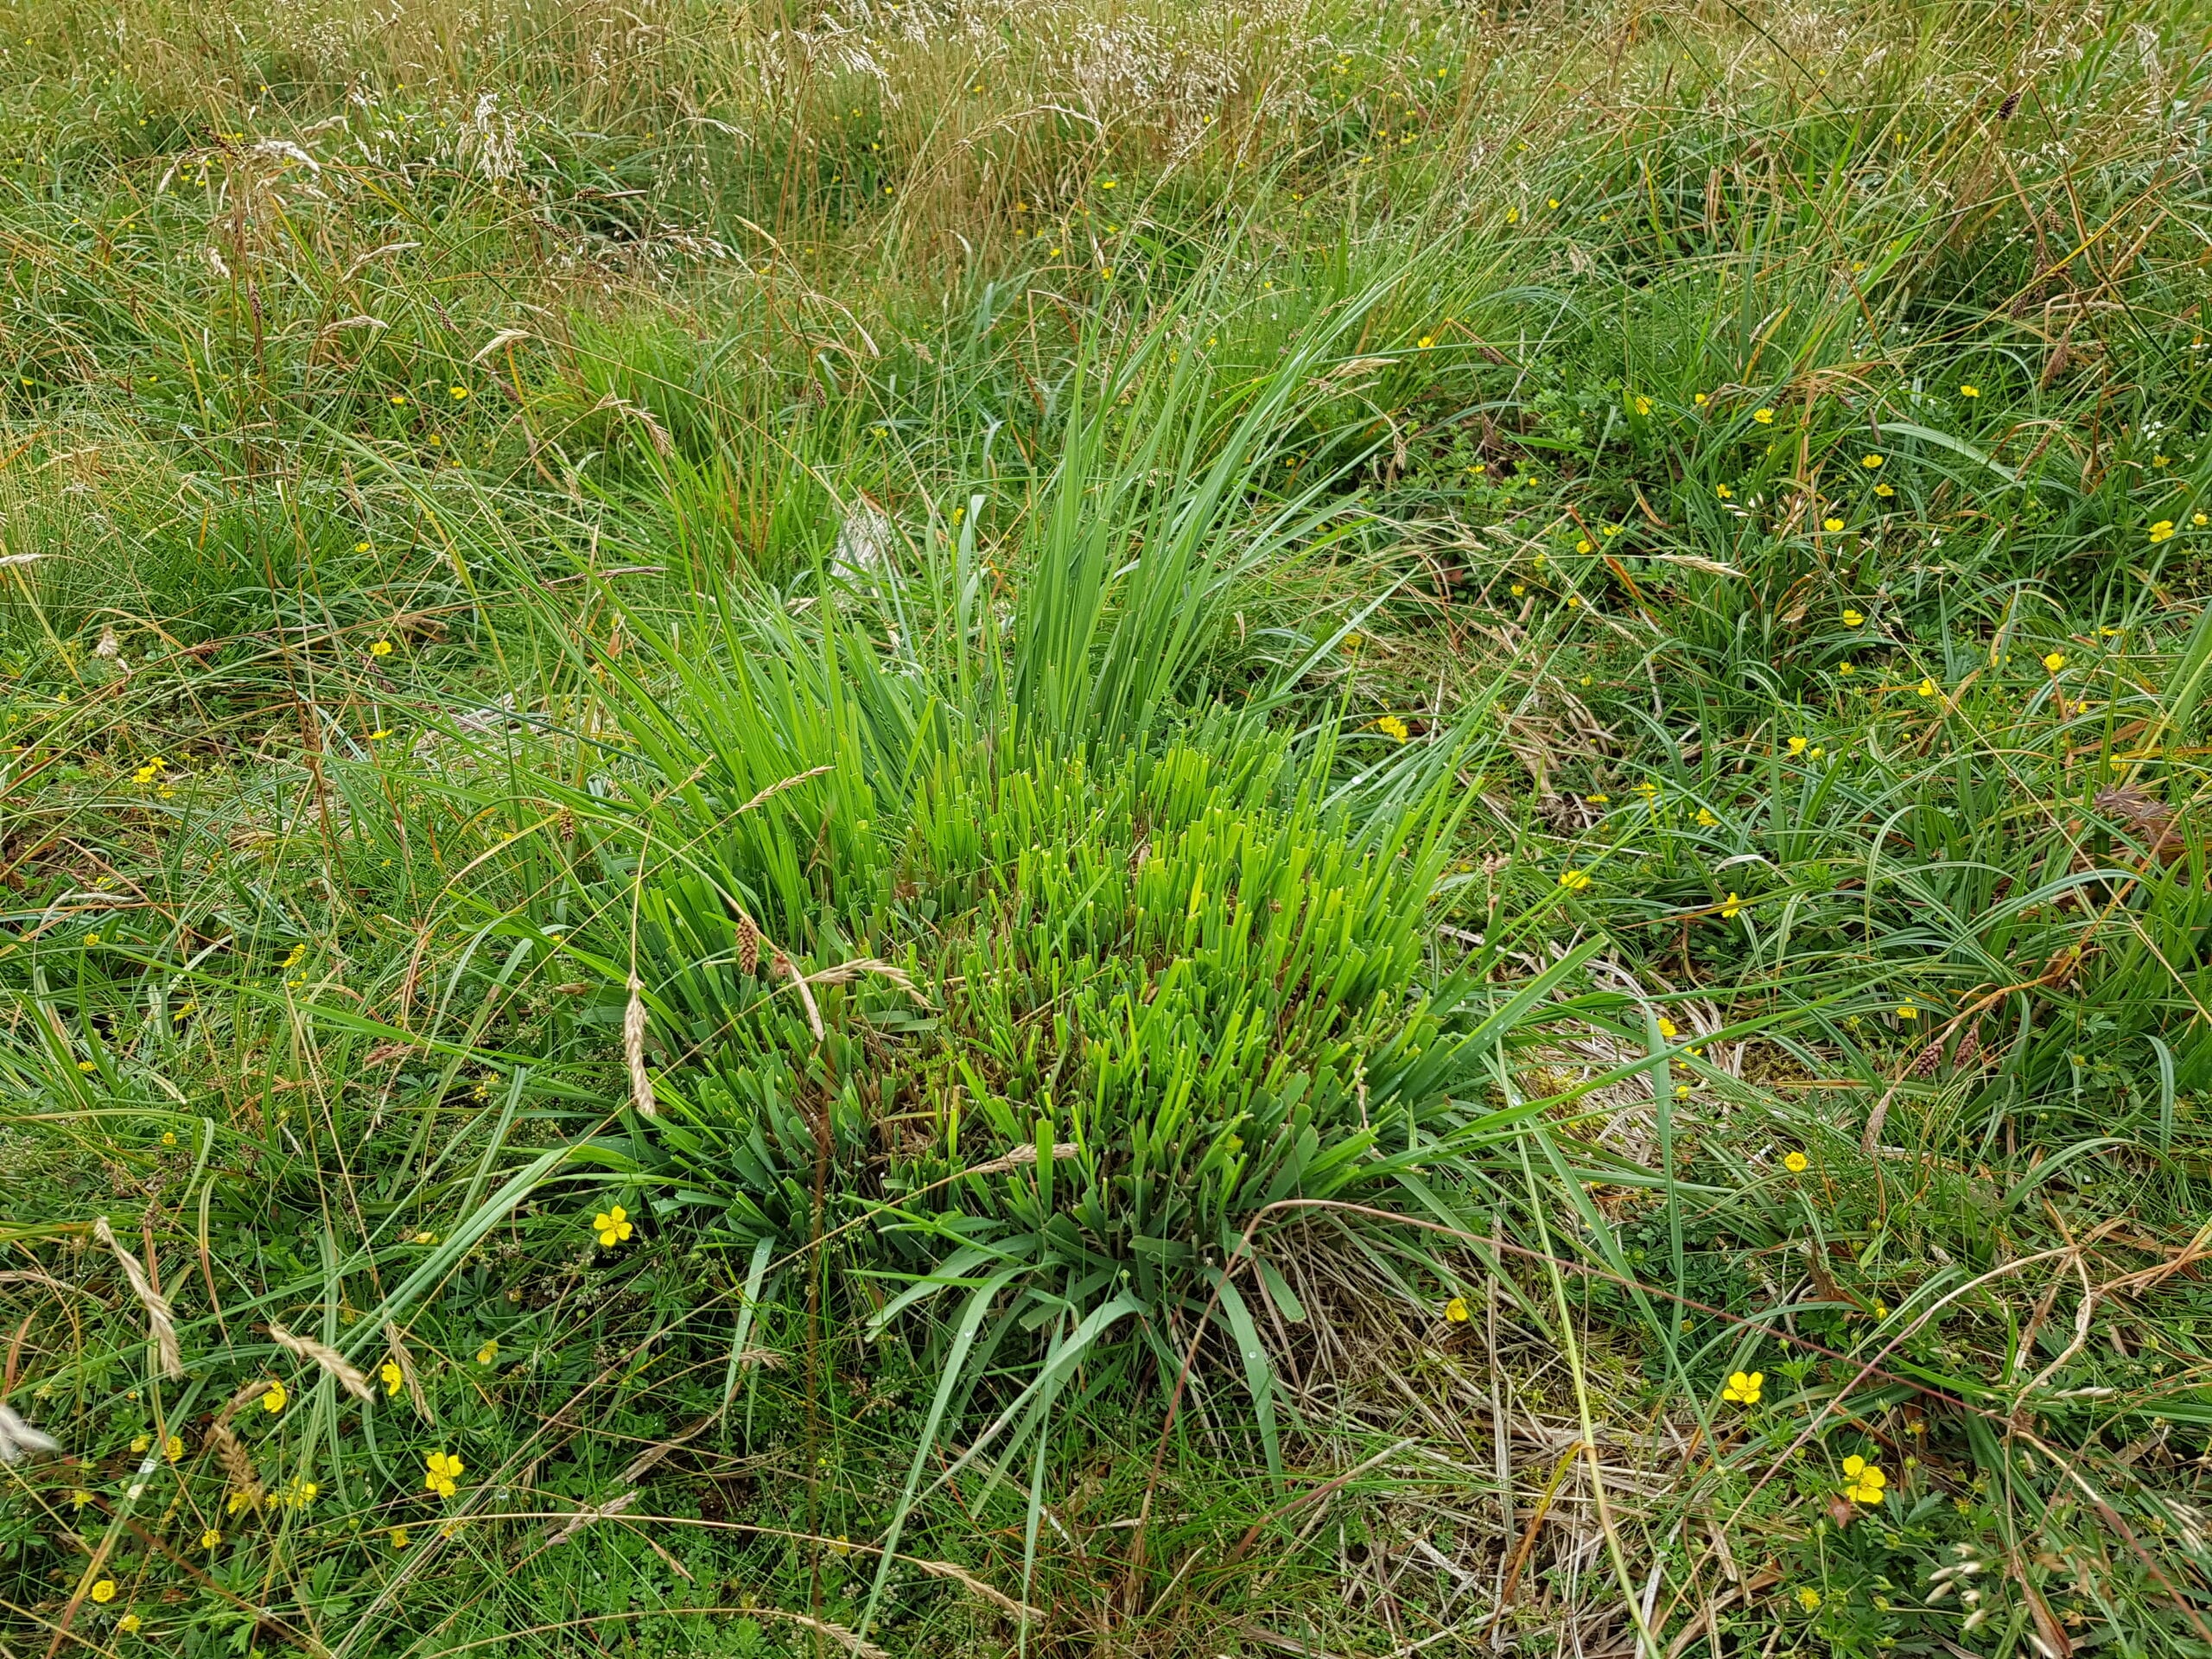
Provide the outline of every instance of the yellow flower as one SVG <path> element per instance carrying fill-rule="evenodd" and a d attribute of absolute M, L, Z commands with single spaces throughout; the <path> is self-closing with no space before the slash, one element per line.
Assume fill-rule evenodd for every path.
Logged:
<path fill-rule="evenodd" d="M 1817 761 L 1823 758 L 1825 749 L 1819 746 L 1815 746 L 1809 751 L 1809 759 Z"/>
<path fill-rule="evenodd" d="M 404 1550 L 409 1547 L 410 1538 L 407 1529 L 403 1527 L 395 1527 L 389 1529 L 388 1536 L 391 1548 L 397 1550 Z"/>
<path fill-rule="evenodd" d="M 1633 400 L 1634 412 L 1639 416 L 1647 416 L 1650 414 L 1653 405 L 1650 398 L 1644 396 L 1637 396 Z"/>
<path fill-rule="evenodd" d="M 1899 1005 L 1896 1011 L 1898 1017 L 1904 1020 L 1912 1020 L 1917 1017 L 1918 1010 L 1913 1003 L 1908 1001 Z"/>
<path fill-rule="evenodd" d="M 1771 407 L 1759 409 L 1754 411 L 1752 418 L 1760 424 L 1771 424 L 1775 418 L 1775 411 Z"/>
<path fill-rule="evenodd" d="M 1874 1305 L 1874 1314 L 1878 1320 L 1885 1320 L 1889 1316 L 1890 1311 L 1885 1304 L 1878 1300 Z"/>
<path fill-rule="evenodd" d="M 449 386 L 449 396 L 456 401 L 465 399 L 470 395 L 468 389 L 458 385 Z"/>
<path fill-rule="evenodd" d="M 1823 1599 L 1820 1592 L 1807 1586 L 1797 1591 L 1796 1598 L 1802 1610 L 1808 1614 L 1816 1611 L 1822 1605 Z"/>
<path fill-rule="evenodd" d="M 1884 481 L 1875 486 L 1875 493 L 1878 497 L 1888 498 L 1893 497 L 1895 493 L 1893 487 Z"/>
<path fill-rule="evenodd" d="M 1463 1297 L 1454 1296 L 1446 1305 L 1444 1315 L 1447 1321 L 1453 1323 L 1467 1323 L 1471 1317 L 1467 1303 Z"/>
<path fill-rule="evenodd" d="M 70 1496 L 70 1500 L 73 1507 L 80 1510 L 93 1502 L 92 1494 L 80 1488 L 73 1491 Z"/>
<path fill-rule="evenodd" d="M 1694 404 L 1701 408 L 1709 404 L 1709 395 L 1700 391 L 1694 395 Z"/>
<path fill-rule="evenodd" d="M 634 1230 L 623 1207 L 618 1205 L 593 1217 L 592 1225 L 601 1245 L 610 1247 L 628 1240 Z"/>
<path fill-rule="evenodd" d="M 1802 736 L 1793 736 L 1788 740 L 1787 747 L 1789 753 L 1794 756 L 1802 754 L 1808 747 L 1808 740 Z"/>
<path fill-rule="evenodd" d="M 1715 493 L 1718 498 L 1725 500 L 1732 499 L 1733 492 L 1732 487 L 1724 484 L 1716 486 Z"/>
<path fill-rule="evenodd" d="M 463 1471 L 463 1464 L 457 1455 L 440 1451 L 427 1455 L 424 1486 L 442 1497 L 449 1497 L 454 1494 L 457 1478 Z"/>
<path fill-rule="evenodd" d="M 1924 698 L 1932 698 L 1937 696 L 1937 688 L 1930 677 L 1924 677 L 1916 689 L 1918 695 Z"/>
<path fill-rule="evenodd" d="M 1561 205 L 1559 198 L 1548 198 L 1548 207 L 1555 210 Z"/>
<path fill-rule="evenodd" d="M 1718 824 L 1719 819 L 1707 808 L 1700 807 L 1696 816 L 1696 823 L 1700 827 L 1713 827 Z"/>
<path fill-rule="evenodd" d="M 2212 519 L 2203 511 L 2192 513 L 2191 524 L 2197 527 L 2204 527 L 2209 524 L 2212 524 Z"/>
<path fill-rule="evenodd" d="M 151 1443 L 150 1437 L 145 1434 L 141 1434 L 133 1438 L 130 1444 L 130 1450 L 134 1453 L 142 1453 L 148 1450 Z"/>
<path fill-rule="evenodd" d="M 124 1614 L 118 1623 L 118 1630 L 125 1634 L 135 1634 L 142 1628 L 143 1619 L 134 1611 Z"/>
<path fill-rule="evenodd" d="M 88 1075 L 98 1071 L 98 1063 L 89 1059 L 77 1062 L 76 1065 L 79 1071 Z M 97 936 L 94 936 L 93 942 L 97 944 Z"/>
<path fill-rule="evenodd" d="M 161 1138 L 162 1146 L 175 1147 L 177 1143 L 177 1140 L 174 1131 L 164 1131 Z"/>
<path fill-rule="evenodd" d="M 218 1548 L 222 1541 L 222 1535 L 216 1529 L 211 1528 L 204 1530 L 200 1537 L 200 1544 L 203 1548 L 211 1551 Z"/>
<path fill-rule="evenodd" d="M 118 1589 L 113 1580 L 103 1579 L 94 1584 L 90 1592 L 91 1599 L 96 1603 L 105 1604 L 113 1599 Z"/>
<path fill-rule="evenodd" d="M 1578 540 L 1575 548 L 1576 553 L 1586 555 L 1594 550 L 1594 543 L 1586 537 Z"/>
<path fill-rule="evenodd" d="M 1656 1020 L 1656 1027 L 1661 1035 L 1664 1038 L 1671 1039 L 1679 1034 L 1678 1028 L 1668 1017 L 1662 1015 Z"/>
<path fill-rule="evenodd" d="M 365 553 L 371 550 L 371 543 L 364 539 L 356 543 L 354 550 L 357 553 Z"/>
<path fill-rule="evenodd" d="M 1592 878 L 1586 873 L 1573 868 L 1561 873 L 1558 878 L 1558 886 L 1571 892 L 1581 892 L 1591 886 Z"/>
<path fill-rule="evenodd" d="M 1433 336 L 1425 334 L 1419 339 L 1417 345 L 1419 349 L 1425 350 L 1432 348 L 1434 343 Z"/>
<path fill-rule="evenodd" d="M 1862 467 L 1870 470 L 1880 468 L 1885 463 L 1885 458 L 1878 454 L 1869 454 L 1862 457 Z"/>
<path fill-rule="evenodd" d="M 2160 520 L 2152 525 L 2148 532 L 2150 540 L 2153 543 L 2158 543 L 2170 538 L 2175 534 L 2175 526 L 2172 520 Z"/>
<path fill-rule="evenodd" d="M 1511 585 L 1510 591 L 1512 597 L 1517 598 L 1525 596 L 1526 591 L 1525 584 L 1516 583 Z"/>
<path fill-rule="evenodd" d="M 1866 1505 L 1879 1505 L 1884 1500 L 1886 1478 L 1883 1471 L 1859 1456 L 1846 1459 L 1842 1466 L 1844 1473 L 1852 1484 L 1846 1488 L 1846 1495 L 1857 1503 Z"/>
<path fill-rule="evenodd" d="M 2063 652 L 2053 652 L 2043 657 L 2043 664 L 2049 671 L 2055 674 L 2063 667 L 2067 659 Z"/>
<path fill-rule="evenodd" d="M 374 642 L 370 648 L 371 655 L 377 658 L 387 657 L 392 653 L 393 646 L 388 639 L 380 639 Z"/>
<path fill-rule="evenodd" d="M 392 734 L 389 728 L 380 728 L 367 734 L 367 741 L 374 742 L 387 739 Z"/>
<path fill-rule="evenodd" d="M 1801 1151 L 1793 1150 L 1786 1154 L 1783 1160 L 1785 1169 L 1794 1174 L 1805 1173 L 1809 1165 L 1808 1158 Z"/>
<path fill-rule="evenodd" d="M 475 1362 L 480 1365 L 491 1365 L 496 1361 L 499 1346 L 496 1338 L 487 1338 L 480 1348 L 475 1356 Z"/>
<path fill-rule="evenodd" d="M 1401 744 L 1408 741 L 1410 736 L 1409 729 L 1402 719 L 1394 715 L 1385 715 L 1374 722 L 1375 728 Z"/>
<path fill-rule="evenodd" d="M 1733 919 L 1743 907 L 1743 902 L 1737 893 L 1731 891 L 1719 908 L 1720 913 L 1725 918 Z"/>
<path fill-rule="evenodd" d="M 397 1397 L 404 1387 L 404 1378 L 402 1368 L 394 1361 L 388 1360 L 380 1367 L 379 1378 L 385 1384 L 389 1396 Z"/>
<path fill-rule="evenodd" d="M 1731 1374 L 1722 1393 L 1723 1400 L 1748 1406 L 1759 1404 L 1764 1380 L 1763 1372 L 1746 1373 L 1740 1370 Z"/>
<path fill-rule="evenodd" d="M 1579 595 L 1571 594 L 1567 598 L 1566 604 L 1571 608 L 1580 607 L 1583 602 Z"/>
<path fill-rule="evenodd" d="M 175 1463 L 181 1459 L 185 1450 L 183 1440 L 179 1436 L 172 1434 L 166 1439 L 162 1454 L 168 1462 Z"/>
<path fill-rule="evenodd" d="M 1676 1084 L 1675 1090 L 1675 1097 L 1679 1099 L 1686 1098 L 1692 1093 L 1692 1086 L 1687 1083 Z"/>
<path fill-rule="evenodd" d="M 1969 398 L 1978 398 L 1980 394 L 1980 389 L 1972 384 L 1962 384 L 1959 389 L 1960 396 Z"/>
<path fill-rule="evenodd" d="M 1823 529 L 1830 533 L 1841 532 L 1846 527 L 1845 521 L 1840 518 L 1830 517 L 1823 519 Z"/>
<path fill-rule="evenodd" d="M 260 1396 L 260 1402 L 264 1410 L 273 1414 L 281 1412 L 288 1402 L 289 1396 L 282 1382 L 272 1382 L 268 1389 Z"/>

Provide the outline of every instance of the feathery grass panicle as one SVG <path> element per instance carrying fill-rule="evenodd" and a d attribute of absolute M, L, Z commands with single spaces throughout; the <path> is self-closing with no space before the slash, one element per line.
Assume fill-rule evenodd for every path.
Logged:
<path fill-rule="evenodd" d="M 318 1366 L 359 1401 L 373 1401 L 374 1390 L 365 1375 L 334 1350 L 319 1341 L 296 1336 L 273 1322 L 267 1326 L 269 1335 L 282 1349 Z"/>
<path fill-rule="evenodd" d="M 156 1345 L 163 1375 L 173 1382 L 184 1379 L 181 1350 L 170 1304 L 154 1289 L 145 1268 L 137 1256 L 122 1246 L 105 1216 L 96 1217 L 92 1230 L 95 1239 L 110 1249 L 123 1270 L 132 1291 L 146 1314 L 150 1338 Z"/>

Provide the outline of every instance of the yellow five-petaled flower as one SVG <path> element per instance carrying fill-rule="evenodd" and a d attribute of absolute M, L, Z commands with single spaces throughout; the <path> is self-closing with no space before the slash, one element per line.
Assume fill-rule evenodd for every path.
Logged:
<path fill-rule="evenodd" d="M 1405 721 L 1396 715 L 1384 715 L 1374 722 L 1375 728 L 1400 744 L 1409 741 L 1410 732 Z"/>
<path fill-rule="evenodd" d="M 1793 1150 L 1784 1155 L 1783 1162 L 1785 1168 L 1793 1174 L 1804 1173 L 1809 1167 L 1809 1160 L 1802 1151 Z"/>
<path fill-rule="evenodd" d="M 1722 1391 L 1723 1400 L 1746 1406 L 1758 1405 L 1760 1402 L 1764 1376 L 1760 1372 L 1745 1372 L 1738 1370 L 1731 1374 Z"/>
<path fill-rule="evenodd" d="M 633 1229 L 624 1208 L 619 1205 L 594 1216 L 591 1224 L 601 1246 L 612 1247 L 630 1238 Z"/>
<path fill-rule="evenodd" d="M 1886 1478 L 1882 1469 L 1855 1455 L 1844 1460 L 1843 1472 L 1851 1483 L 1846 1489 L 1846 1495 L 1858 1503 L 1872 1506 L 1884 1503 Z"/>
<path fill-rule="evenodd" d="M 1452 1296 L 1445 1306 L 1444 1315 L 1447 1321 L 1452 1323 L 1466 1323 L 1471 1316 L 1469 1308 L 1465 1298 L 1459 1296 Z"/>
<path fill-rule="evenodd" d="M 447 1498 L 454 1495 L 458 1478 L 463 1471 L 463 1464 L 457 1455 L 441 1451 L 427 1454 L 424 1488 Z"/>
<path fill-rule="evenodd" d="M 93 1584 L 90 1592 L 91 1598 L 95 1603 L 105 1604 L 113 1599 L 118 1589 L 114 1580 L 103 1579 Z"/>
<path fill-rule="evenodd" d="M 2055 651 L 2045 655 L 2043 658 L 2043 663 L 2047 671 L 2055 674 L 2063 668 L 2067 660 L 2065 653 Z"/>
<path fill-rule="evenodd" d="M 259 1399 L 264 1410 L 273 1414 L 283 1411 L 288 1402 L 288 1394 L 281 1381 L 271 1382 Z"/>
<path fill-rule="evenodd" d="M 388 1360 L 380 1366 L 379 1376 L 386 1387 L 389 1395 L 395 1397 L 401 1392 L 404 1381 L 404 1374 L 400 1365 L 395 1361 Z"/>
<path fill-rule="evenodd" d="M 1587 888 L 1592 883 L 1592 877 L 1582 870 L 1570 869 L 1561 873 L 1558 878 L 1558 886 L 1570 892 L 1580 892 Z"/>

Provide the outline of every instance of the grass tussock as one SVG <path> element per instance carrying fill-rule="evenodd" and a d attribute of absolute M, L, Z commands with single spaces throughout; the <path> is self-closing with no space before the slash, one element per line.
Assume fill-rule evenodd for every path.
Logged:
<path fill-rule="evenodd" d="M 2194 11 L 1962 5 L 1481 10 L 1415 3 L 242 6 L 35 0 L 0 11 L 0 1041 L 2 1643 L 9 1652 L 1288 1653 L 2199 1654 L 2212 1642 L 2206 1258 L 2212 903 L 2202 760 L 2212 654 L 2206 71 Z"/>

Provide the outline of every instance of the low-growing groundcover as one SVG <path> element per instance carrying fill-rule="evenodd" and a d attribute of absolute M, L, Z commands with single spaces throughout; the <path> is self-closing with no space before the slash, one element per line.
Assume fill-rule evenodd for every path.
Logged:
<path fill-rule="evenodd" d="M 638 8 L 143 9 L 39 0 L 1 14 L 0 900 L 3 1650 L 451 1652 L 2193 1654 L 2212 1648 L 2204 1510 L 2209 883 L 2201 776 L 2211 662 L 2202 19 L 2179 6 L 1478 11 L 1421 4 Z"/>

